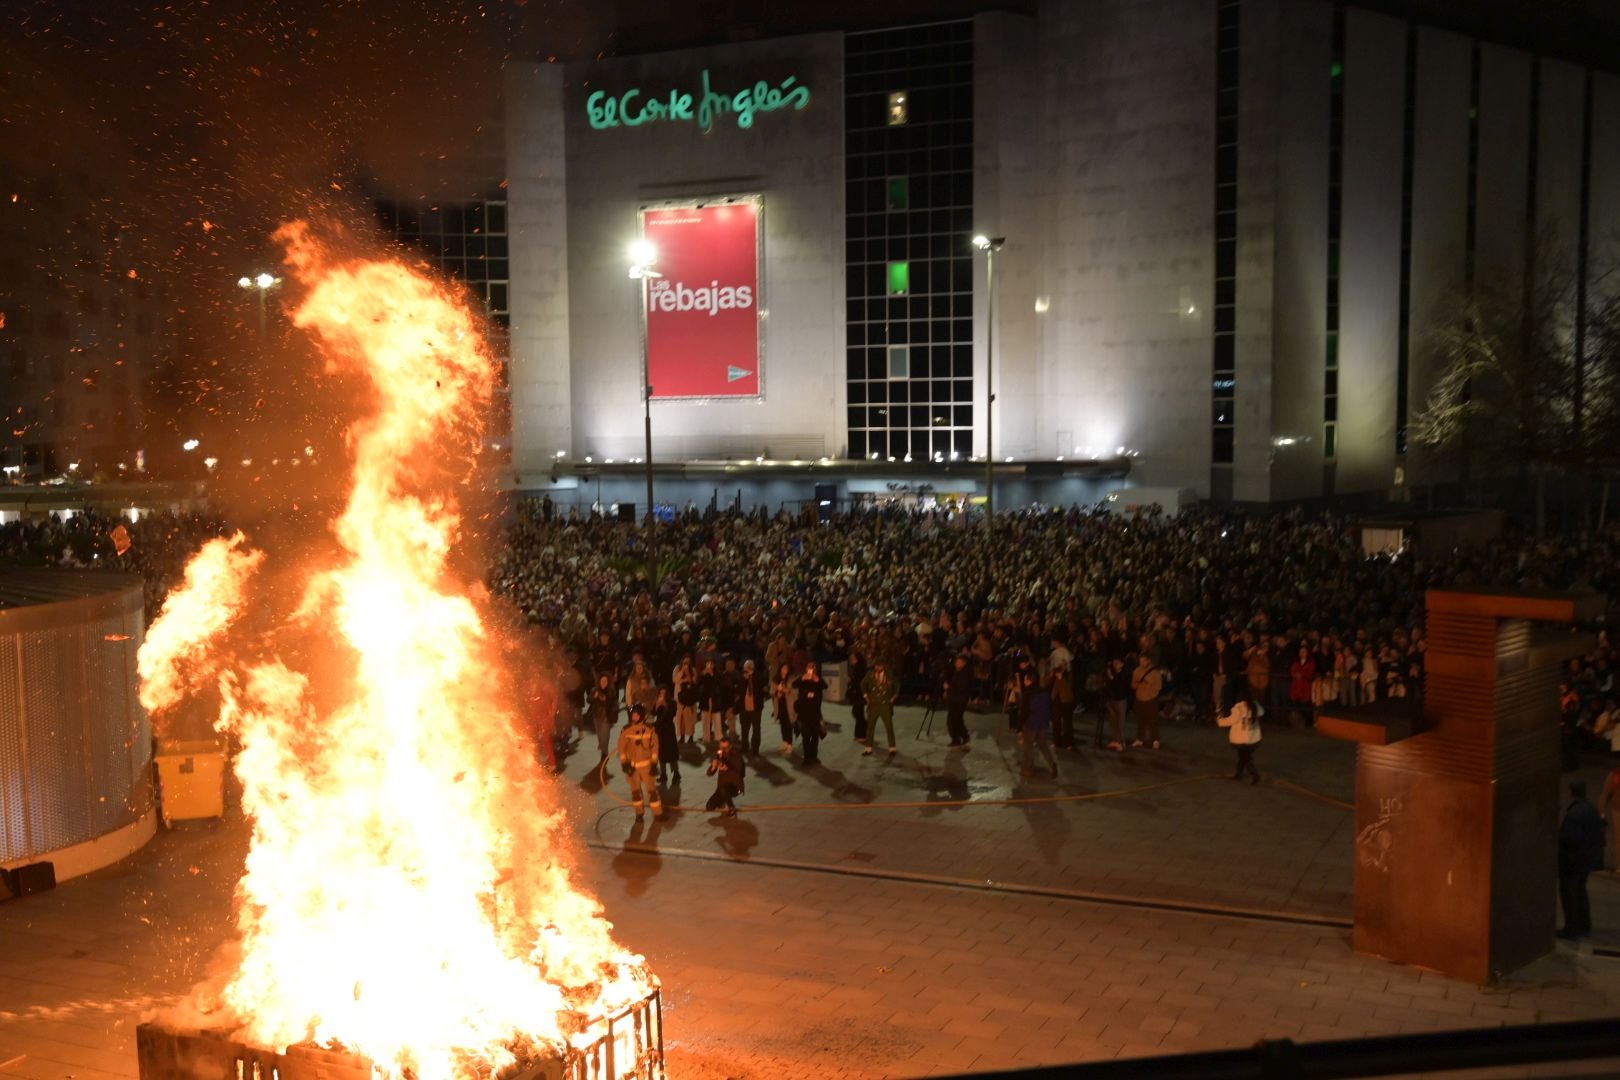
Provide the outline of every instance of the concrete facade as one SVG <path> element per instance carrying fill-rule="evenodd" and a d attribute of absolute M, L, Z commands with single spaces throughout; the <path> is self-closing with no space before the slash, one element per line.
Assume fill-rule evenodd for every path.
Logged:
<path fill-rule="evenodd" d="M 638 211 L 663 201 L 761 195 L 763 394 L 760 400 L 699 404 L 654 401 L 654 458 L 753 457 L 761 453 L 808 458 L 840 455 L 842 442 L 843 221 L 841 35 L 817 35 L 556 68 L 562 76 L 561 97 L 538 92 L 510 107 L 525 120 L 534 110 L 551 114 L 554 140 L 509 193 L 512 227 L 531 222 L 548 233 L 528 266 L 535 279 L 513 283 L 513 375 L 515 467 L 520 471 L 547 468 L 558 449 L 571 456 L 624 459 L 643 453 L 641 284 L 627 278 L 629 244 L 638 236 Z M 586 119 L 589 93 L 645 87 L 649 95 L 695 86 L 706 69 L 717 86 L 775 85 L 790 74 L 812 90 L 810 104 L 802 111 L 759 116 L 749 129 L 721 120 L 705 133 L 689 122 L 593 130 Z M 517 65 L 510 82 L 523 87 L 550 83 L 540 65 Z M 522 349 L 567 341 L 566 365 L 540 347 L 541 363 L 531 366 Z M 572 182 L 537 183 L 539 176 L 562 174 Z M 545 419 L 566 411 L 569 423 Z M 526 245 L 514 234 L 514 251 Z"/>
<path fill-rule="evenodd" d="M 1213 134 L 1214 17 L 1211 5 L 1193 0 L 1112 0 L 1081 4 L 1047 4 L 1040 12 L 1048 123 L 1026 135 L 1049 144 L 1050 217 L 1042 293 L 1051 297 L 1046 315 L 1008 305 L 1008 318 L 1043 319 L 1048 376 L 1044 396 L 1050 430 L 1035 434 L 1035 446 L 1051 445 L 1057 427 L 1072 431 L 1082 457 L 1109 456 L 1122 446 L 1141 454 L 1133 473 L 1147 483 L 1176 483 L 1207 491 L 1209 461 L 1210 298 L 1213 292 Z"/>
<path fill-rule="evenodd" d="M 508 182 L 508 218 L 512 287 L 510 291 L 511 353 L 523 361 L 512 365 L 510 383 L 513 431 L 528 459 L 519 464 L 534 467 L 541 459 L 572 448 L 573 430 L 569 297 L 566 144 L 562 112 L 565 71 L 557 65 L 524 64 L 506 69 Z"/>
<path fill-rule="evenodd" d="M 972 36 L 972 231 L 1006 238 L 996 258 L 994 363 L 987 259 L 974 260 L 972 453 L 1018 463 L 1123 459 L 1134 483 L 1172 486 L 1247 502 L 1285 501 L 1453 480 L 1456 466 L 1400 441 L 1439 376 L 1431 334 L 1471 288 L 1522 296 L 1525 274 L 1573 276 L 1584 227 L 1593 283 L 1620 259 L 1620 80 L 1569 62 L 1350 5 L 1337 16 L 1330 0 L 1239 0 L 1238 132 L 1233 433 L 1231 462 L 1216 460 L 1211 377 L 1216 330 L 1217 6 L 1205 0 L 1045 0 L 1032 15 L 978 15 Z M 845 193 L 847 132 L 843 34 L 822 33 L 560 66 L 515 65 L 508 78 L 515 470 L 522 484 L 542 482 L 558 458 L 626 461 L 642 454 L 640 293 L 624 272 L 638 206 L 755 193 L 763 198 L 764 389 L 758 401 L 654 404 L 654 457 L 664 462 L 847 457 Z M 594 131 L 585 120 L 589 93 L 693 86 L 706 68 L 727 88 L 794 76 L 814 94 L 806 110 L 761 116 L 751 128 L 665 123 Z M 1342 181 L 1338 260 L 1331 255 L 1329 195 L 1336 152 Z M 1339 284 L 1335 374 L 1328 320 L 1333 274 Z M 1342 127 L 1331 125 L 1335 85 L 1341 87 Z M 993 393 L 995 445 L 983 438 Z"/>

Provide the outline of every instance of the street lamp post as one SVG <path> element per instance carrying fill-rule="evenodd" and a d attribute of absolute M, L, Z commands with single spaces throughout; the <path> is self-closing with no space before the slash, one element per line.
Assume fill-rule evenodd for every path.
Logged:
<path fill-rule="evenodd" d="M 971 239 L 974 247 L 985 253 L 987 264 L 987 291 L 988 297 L 986 375 L 987 398 L 986 411 L 986 501 L 985 506 L 987 527 L 994 518 L 993 471 L 994 460 L 993 433 L 994 404 L 996 399 L 994 391 L 994 344 L 996 289 L 994 270 L 994 259 L 1005 243 L 1005 237 L 990 237 L 978 233 Z"/>
<path fill-rule="evenodd" d="M 644 404 L 644 469 L 646 488 L 646 538 L 649 591 L 656 602 L 657 574 L 656 547 L 656 522 L 653 478 L 651 404 L 653 389 L 649 376 L 646 331 L 649 280 L 663 276 L 654 268 L 657 258 L 656 248 L 646 239 L 631 244 L 629 275 L 639 286 L 642 320 L 641 381 Z"/>
<path fill-rule="evenodd" d="M 265 333 L 267 318 L 267 302 L 266 297 L 268 290 L 279 283 L 280 279 L 266 272 L 262 272 L 254 276 L 241 276 L 236 284 L 245 289 L 252 288 L 257 290 L 258 308 L 258 325 L 261 336 Z"/>

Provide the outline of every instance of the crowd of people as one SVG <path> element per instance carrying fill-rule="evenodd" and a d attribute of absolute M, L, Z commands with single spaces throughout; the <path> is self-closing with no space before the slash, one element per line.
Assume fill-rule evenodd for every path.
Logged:
<path fill-rule="evenodd" d="M 646 533 L 639 527 L 528 501 L 519 505 L 489 574 L 491 587 L 561 642 L 582 686 L 595 684 L 582 714 L 607 755 L 608 699 L 617 692 L 627 709 L 632 669 L 651 710 L 659 685 L 669 688 L 675 743 L 703 741 L 712 747 L 737 728 L 745 755 L 759 754 L 757 708 L 769 702 L 782 728 L 782 751 L 814 763 L 821 722 L 801 721 L 795 704 L 803 672 L 830 670 L 838 683 L 829 696 L 848 701 L 863 752 L 893 751 L 892 702 L 935 704 L 944 713 L 952 746 L 967 744 L 966 708 L 1002 708 L 1024 745 L 1026 773 L 1038 754 L 1055 774 L 1054 748 L 1079 746 L 1078 717 L 1094 717 L 1108 749 L 1159 749 L 1165 717 L 1213 721 L 1244 700 L 1257 721 L 1307 723 L 1324 704 L 1415 698 L 1423 689 L 1425 589 L 1438 586 L 1592 590 L 1620 596 L 1620 530 L 1550 539 L 1507 538 L 1465 549 L 1367 557 L 1352 521 L 1329 513 L 1198 510 L 1173 517 L 1039 510 L 1001 516 L 991 531 L 963 516 L 893 510 L 809 523 L 783 514 L 684 514 L 656 532 L 657 587 L 646 588 Z M 1613 706 L 1612 650 L 1604 634 L 1596 651 L 1571 665 L 1565 719 L 1572 742 L 1620 739 L 1620 710 Z M 871 678 L 880 669 L 886 683 L 874 711 Z M 1252 746 L 1242 771 L 1253 777 Z"/>
<path fill-rule="evenodd" d="M 54 567 L 139 574 L 142 579 L 148 623 L 155 616 L 170 588 L 178 582 L 189 559 L 208 539 L 230 535 L 233 530 L 223 518 L 209 513 L 137 512 L 135 520 L 84 509 L 67 515 L 53 514 L 0 524 L 0 568 L 31 568 Z"/>
<path fill-rule="evenodd" d="M 1437 585 L 1589 590 L 1620 597 L 1620 529 L 1545 539 L 1511 536 L 1468 548 L 1367 557 L 1352 522 L 1331 512 L 1195 510 L 1173 517 L 1039 509 L 1001 515 L 991 529 L 965 515 L 891 509 L 810 521 L 784 515 L 686 512 L 656 528 L 657 587 L 647 588 L 647 537 L 642 527 L 529 499 L 514 503 L 487 566 L 487 585 L 509 603 L 515 620 L 537 628 L 559 646 L 560 732 L 582 728 L 607 759 L 618 719 L 636 704 L 667 746 L 661 774 L 674 778 L 681 746 L 715 749 L 726 736 L 745 760 L 761 755 L 766 714 L 780 734 L 780 749 L 808 766 L 817 762 L 823 698 L 848 702 L 864 753 L 898 753 L 892 714 L 896 702 L 937 706 L 953 747 L 967 744 L 966 709 L 993 708 L 1025 736 L 1025 769 L 1060 767 L 1051 751 L 1077 748 L 1088 717 L 1109 749 L 1158 749 L 1166 717 L 1213 721 L 1242 700 L 1269 723 L 1307 723 L 1323 705 L 1414 697 L 1422 691 L 1424 591 Z M 158 513 L 130 522 L 86 514 L 0 525 L 0 564 L 82 566 L 133 571 L 145 577 L 152 614 L 196 547 L 230 527 L 213 515 Z M 1620 717 L 1609 637 L 1601 633 L 1596 651 L 1571 663 L 1561 700 L 1571 744 L 1620 751 Z"/>

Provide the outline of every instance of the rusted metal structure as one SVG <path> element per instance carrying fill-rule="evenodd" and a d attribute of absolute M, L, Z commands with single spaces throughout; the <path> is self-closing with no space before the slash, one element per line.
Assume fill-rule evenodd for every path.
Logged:
<path fill-rule="evenodd" d="M 1557 686 L 1561 664 L 1591 646 L 1568 625 L 1601 615 L 1603 598 L 1496 591 L 1431 590 L 1427 596 L 1427 653 L 1421 706 L 1403 709 L 1386 703 L 1323 711 L 1317 727 L 1325 734 L 1357 741 L 1354 943 L 1356 950 L 1482 983 L 1534 960 L 1553 949 L 1556 920 L 1556 849 L 1560 736 Z"/>

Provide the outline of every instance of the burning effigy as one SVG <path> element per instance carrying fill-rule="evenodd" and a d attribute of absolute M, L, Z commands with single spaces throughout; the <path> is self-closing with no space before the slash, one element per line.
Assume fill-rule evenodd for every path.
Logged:
<path fill-rule="evenodd" d="M 138 658 L 142 701 L 157 719 L 197 694 L 218 695 L 217 730 L 230 738 L 252 842 L 237 890 L 236 935 L 215 976 L 196 989 L 183 1015 L 141 1029 L 142 1074 L 233 1080 L 296 1074 L 331 1075 L 336 1060 L 371 1075 L 436 1080 L 519 1075 L 662 1076 L 657 984 L 642 958 L 616 943 L 600 903 L 577 882 L 565 815 L 518 716 L 491 616 L 457 554 L 467 500 L 478 483 L 470 468 L 497 383 L 497 369 L 478 318 L 449 286 L 396 259 L 355 256 L 305 222 L 276 233 L 301 293 L 291 321 L 314 337 L 331 372 L 357 378 L 368 401 L 344 433 L 352 472 L 326 555 L 290 554 L 290 569 L 242 534 L 211 542 L 198 552 L 154 623 Z"/>

